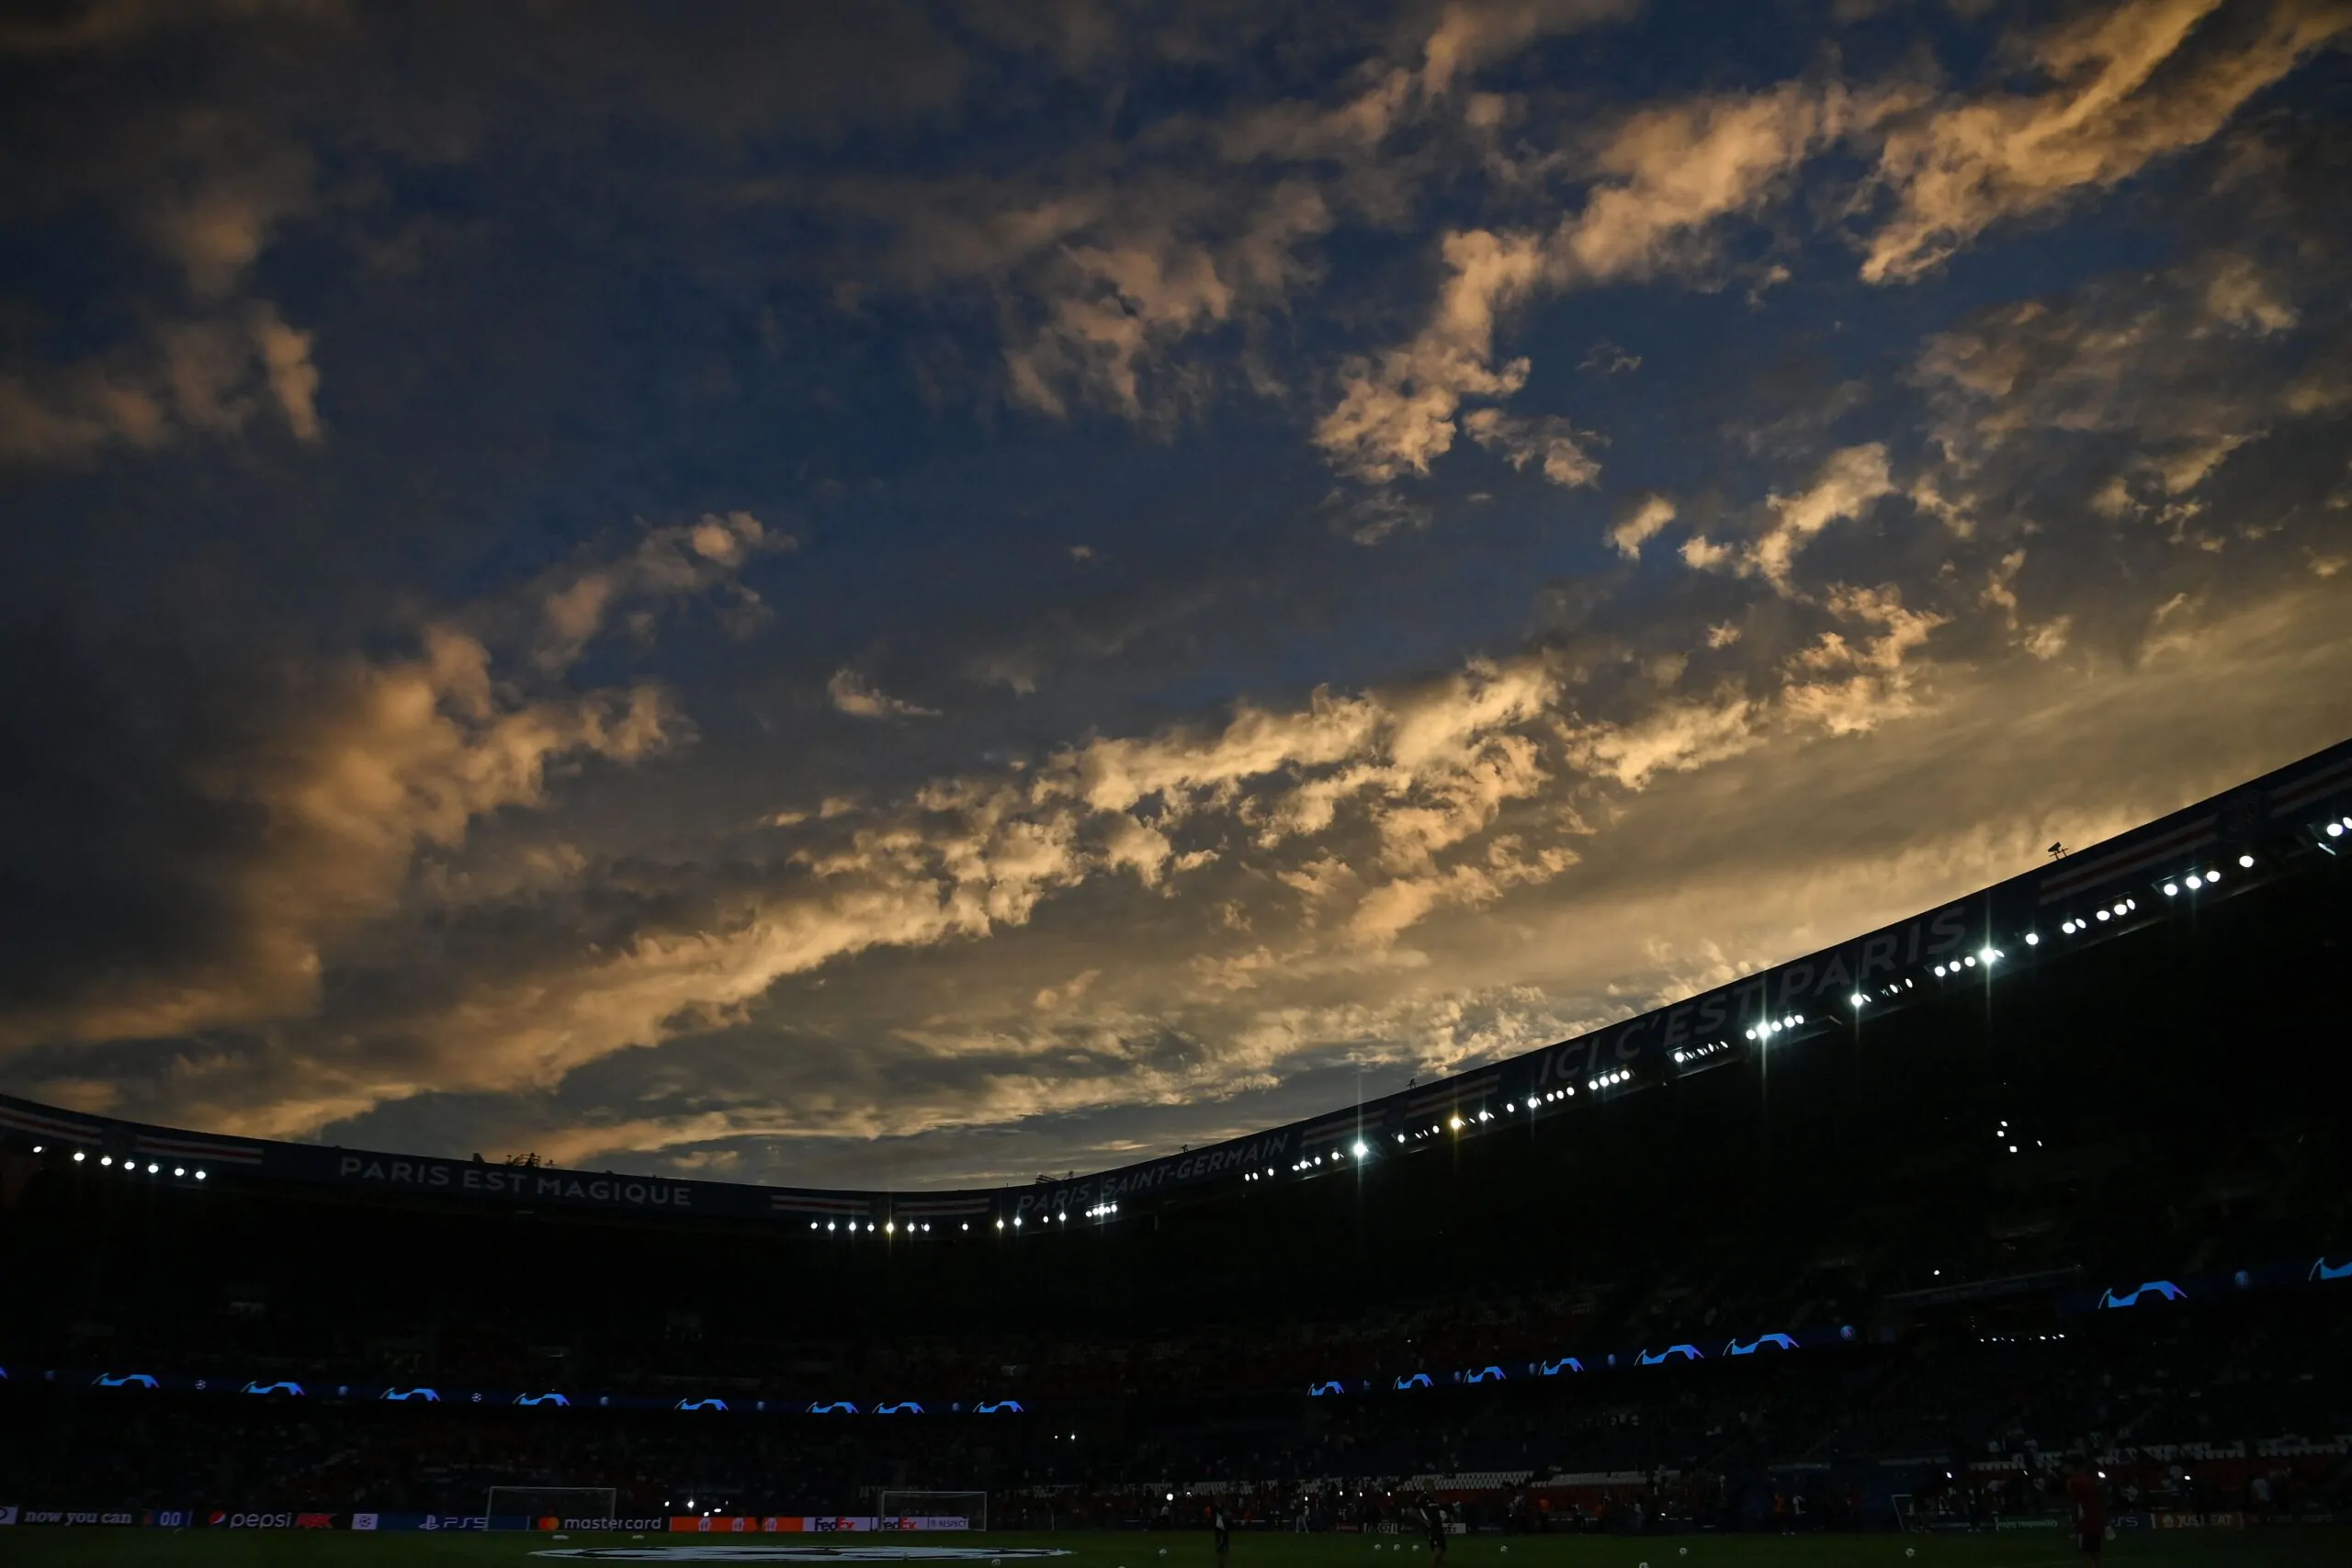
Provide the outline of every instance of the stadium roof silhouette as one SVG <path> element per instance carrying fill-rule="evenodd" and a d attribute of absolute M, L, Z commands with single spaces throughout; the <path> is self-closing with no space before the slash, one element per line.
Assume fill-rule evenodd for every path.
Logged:
<path fill-rule="evenodd" d="M 859 1233 L 1110 1224 L 1157 1201 L 1261 1184 L 1301 1183 L 1564 1118 L 1600 1114 L 1613 1102 L 1837 1032 L 1850 1032 L 1967 987 L 1990 988 L 2129 933 L 2314 873 L 2352 841 L 2352 739 L 2104 841 L 1907 919 L 1590 1032 L 1429 1084 L 1193 1150 L 1037 1184 L 915 1192 L 766 1186 L 475 1161 L 250 1139 L 118 1120 L 0 1095 L 0 1138 L 60 1150 L 136 1180 L 191 1184 L 229 1176 L 474 1201 L 486 1206 L 557 1205 L 617 1213 L 775 1219 Z"/>

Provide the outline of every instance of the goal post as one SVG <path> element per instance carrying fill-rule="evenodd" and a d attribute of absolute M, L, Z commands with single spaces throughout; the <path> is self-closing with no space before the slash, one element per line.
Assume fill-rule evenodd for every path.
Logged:
<path fill-rule="evenodd" d="M 485 1512 L 491 1518 L 526 1517 L 535 1529 L 546 1519 L 555 1519 L 557 1529 L 592 1530 L 609 1528 L 616 1517 L 616 1487 L 557 1487 L 494 1486 L 489 1490 Z"/>
<path fill-rule="evenodd" d="M 984 1531 L 988 1529 L 988 1494 L 984 1491 L 942 1491 L 886 1489 L 878 1492 L 876 1506 L 878 1517 L 888 1520 L 922 1521 L 911 1528 L 922 1529 L 966 1529 Z"/>

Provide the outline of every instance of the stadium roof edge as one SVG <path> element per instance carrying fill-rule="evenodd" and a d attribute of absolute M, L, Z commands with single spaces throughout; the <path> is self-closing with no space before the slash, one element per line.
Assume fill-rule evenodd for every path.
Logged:
<path fill-rule="evenodd" d="M 616 1211 L 763 1217 L 862 1230 L 1107 1221 L 1119 1202 L 1197 1189 L 1212 1182 L 1309 1177 L 1492 1127 L 1497 1120 L 1536 1120 L 1717 1066 L 1774 1042 L 1853 1022 L 1857 1011 L 1890 1010 L 1996 957 L 2017 959 L 2001 942 L 2053 941 L 2061 929 L 2094 940 L 2162 917 L 2162 908 L 2139 908 L 2134 895 L 2170 876 L 2218 868 L 2222 850 L 2257 858 L 2256 874 L 2230 865 L 2225 897 L 2276 874 L 2287 852 L 2332 851 L 2316 828 L 2352 796 L 2352 739 L 2256 779 L 1930 910 L 1588 1032 L 1440 1080 L 1214 1145 L 1056 1181 L 1002 1187 L 900 1191 L 773 1187 L 543 1167 L 514 1167 L 203 1134 L 88 1114 L 0 1093 L 0 1134 L 94 1152 L 145 1176 L 209 1167 L 267 1178 L 503 1201 L 561 1202 Z"/>

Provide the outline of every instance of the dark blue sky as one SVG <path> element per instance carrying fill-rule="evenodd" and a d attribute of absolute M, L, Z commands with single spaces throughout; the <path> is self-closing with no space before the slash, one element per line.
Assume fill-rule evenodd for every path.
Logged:
<path fill-rule="evenodd" d="M 420 9 L 339 3 L 154 6 L 111 0 L 0 25 L 0 1080 L 52 1100 L 211 1128 L 819 1179 L 933 1182 L 1069 1167 L 1205 1137 L 1552 1039 L 1975 885 L 2343 736 L 2347 668 L 2346 9 L 2317 0 L 1998 6 L 1458 0 L 1393 6 L 1039 4 Z"/>

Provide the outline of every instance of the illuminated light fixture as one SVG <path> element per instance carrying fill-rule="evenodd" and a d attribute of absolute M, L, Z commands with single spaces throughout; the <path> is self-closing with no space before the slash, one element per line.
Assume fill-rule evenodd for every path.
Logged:
<path fill-rule="evenodd" d="M 1672 1060 L 1678 1065 L 1682 1064 L 1685 1058 L 1683 1051 L 1678 1050 L 1673 1053 Z"/>
<path fill-rule="evenodd" d="M 1985 964 L 1989 964 L 1998 959 L 2001 955 L 1997 950 L 1988 945 L 1980 951 L 1978 955 Z"/>
<path fill-rule="evenodd" d="M 1352 1145 L 1352 1154 L 1359 1158 L 1364 1157 L 1368 1152 L 1365 1143 L 1359 1141 Z"/>
<path fill-rule="evenodd" d="M 969 1229 L 969 1225 L 968 1222 L 964 1222 L 961 1226 L 961 1230 L 967 1233 Z"/>
<path fill-rule="evenodd" d="M 837 1229 L 837 1222 L 827 1222 L 826 1228 L 828 1232 L 831 1232 Z"/>
<path fill-rule="evenodd" d="M 35 1155 L 39 1155 L 44 1152 L 44 1145 L 35 1145 L 31 1152 Z"/>
<path fill-rule="evenodd" d="M 2097 919 L 2100 921 L 2108 921 L 2110 918 L 2110 911 L 2105 908 L 2100 908 L 2096 913 Z M 2197 884 L 2193 877 L 2191 881 L 2192 887 Z"/>
<path fill-rule="evenodd" d="M 2179 885 L 2176 882 L 2169 881 L 2163 885 L 2162 890 L 2166 897 L 2177 897 L 2179 891 Z"/>
<path fill-rule="evenodd" d="M 2205 874 L 2205 878 L 2208 884 L 2217 883 L 2219 879 L 2219 871 L 2209 869 Z"/>
<path fill-rule="evenodd" d="M 1852 994 L 1849 999 L 1852 1006 L 1859 1010 L 1867 1004 L 1870 998 L 1864 993 L 1857 992 Z M 1679 1052 L 1676 1059 L 1680 1060 Z"/>
<path fill-rule="evenodd" d="M 812 1220 L 810 1223 L 810 1228 L 812 1232 L 820 1229 L 820 1223 Z"/>
<path fill-rule="evenodd" d="M 1396 1135 L 1396 1141 L 1400 1144 L 1407 1142 L 1407 1135 L 1401 1133 Z"/>
<path fill-rule="evenodd" d="M 206 1179 L 206 1172 L 201 1168 L 194 1171 L 194 1179 L 200 1181 Z"/>
<path fill-rule="evenodd" d="M 894 1234 L 895 1230 L 895 1220 L 891 1221 L 886 1221 L 884 1227 L 885 1232 L 890 1234 Z"/>
<path fill-rule="evenodd" d="M 1459 1131 L 1464 1124 L 1462 1118 L 1457 1115 L 1449 1119 L 1448 1124 L 1453 1130 Z"/>
<path fill-rule="evenodd" d="M 111 1167 L 113 1162 L 110 1155 L 108 1156 L 102 1156 L 101 1160 L 102 1166 Z"/>
<path fill-rule="evenodd" d="M 1933 968 L 1933 974 L 1939 977 L 1942 977 L 1946 973 L 1944 964 L 1937 964 Z M 1751 1039 L 1754 1032 L 1750 1032 Z"/>
<path fill-rule="evenodd" d="M 1571 1086 L 1563 1091 L 1565 1096 L 1572 1098 L 1576 1092 L 1575 1087 Z"/>
<path fill-rule="evenodd" d="M 147 1167 L 148 1173 L 152 1174 L 155 1174 L 159 1173 L 160 1168 L 157 1163 L 151 1162 Z"/>
<path fill-rule="evenodd" d="M 2028 931 L 2023 939 L 2029 946 L 2038 945 L 2040 940 L 2038 932 Z"/>
<path fill-rule="evenodd" d="M 1005 1221 L 1000 1217 L 995 1223 L 995 1226 L 1000 1230 L 1005 1228 Z"/>
<path fill-rule="evenodd" d="M 1016 1215 L 1012 1223 L 1017 1227 L 1023 1224 L 1023 1220 L 1022 1216 Z"/>
<path fill-rule="evenodd" d="M 1963 964 L 1968 967 L 1973 967 L 1977 965 L 1977 958 L 1973 955 L 1966 955 L 1962 961 Z"/>
<path fill-rule="evenodd" d="M 2205 879 L 2198 874 L 2191 874 L 2186 877 L 2185 881 L 2188 887 L 2192 890 L 2198 890 L 2203 886 Z"/>
<path fill-rule="evenodd" d="M 2255 863 L 2254 857 L 2249 853 L 2240 855 L 2238 862 L 2241 868 L 2251 869 Z"/>
<path fill-rule="evenodd" d="M 2329 837 L 2342 837 L 2346 830 L 2346 825 L 2342 820 L 2329 822 L 2324 829 Z"/>
<path fill-rule="evenodd" d="M 2018 1149 L 2017 1145 L 2009 1145 L 2007 1151 L 2013 1155 L 2018 1154 Z"/>
<path fill-rule="evenodd" d="M 76 1150 L 73 1156 L 74 1161 L 77 1163 L 82 1162 L 85 1159 L 85 1153 Z"/>

